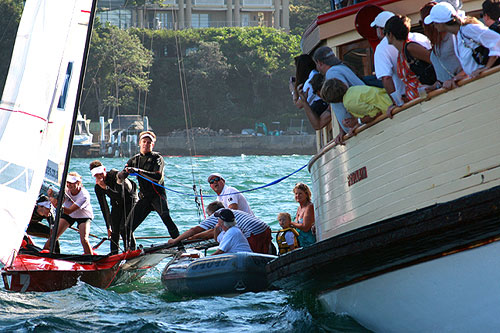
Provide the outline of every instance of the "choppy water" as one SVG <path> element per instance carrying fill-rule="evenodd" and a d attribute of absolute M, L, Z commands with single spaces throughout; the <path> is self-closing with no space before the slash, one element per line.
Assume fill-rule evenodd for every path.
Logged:
<path fill-rule="evenodd" d="M 274 331 L 295 332 L 365 332 L 351 317 L 324 312 L 313 296 L 302 293 L 293 293 L 278 291 L 251 293 L 230 297 L 179 298 L 165 292 L 159 279 L 165 263 L 161 263 L 158 267 L 134 284 L 103 290 L 81 283 L 70 289 L 49 293 L 12 293 L 0 288 L 0 331 L 33 332 L 87 331 L 114 332 L 196 332 L 239 331 L 262 332 Z M 240 156 L 236 157 L 165 157 L 166 188 L 191 195 L 193 182 L 202 188 L 207 195 L 213 195 L 206 181 L 207 176 L 212 172 L 222 173 L 228 184 L 242 190 L 259 187 L 293 172 L 309 162 L 309 156 Z M 295 183 L 300 181 L 310 184 L 310 177 L 306 168 L 280 183 L 267 188 L 245 194 L 255 214 L 269 224 L 274 231 L 280 228 L 275 218 L 279 212 L 285 211 L 294 216 L 297 205 L 291 192 Z M 200 222 L 193 196 L 167 191 L 172 218 L 182 232 Z M 166 229 L 156 213 L 152 213 L 135 232 L 136 237 L 168 235 Z M 83 184 L 93 196 L 94 182 L 88 170 L 89 159 L 72 159 L 71 171 L 78 171 L 83 177 Z M 77 232 L 69 230 L 61 237 L 61 248 L 63 252 L 78 253 L 82 252 Z M 104 221 L 94 196 L 93 205 L 96 216 L 92 224 L 91 233 L 99 237 L 105 237 Z M 127 159 L 101 159 L 108 169 L 113 167 L 121 170 Z M 104 243 L 97 252 L 103 255 L 109 251 L 109 244 Z M 165 240 L 140 240 L 143 245 L 161 242 Z M 215 197 L 204 197 L 205 206 Z M 90 243 L 98 242 L 94 237 Z"/>

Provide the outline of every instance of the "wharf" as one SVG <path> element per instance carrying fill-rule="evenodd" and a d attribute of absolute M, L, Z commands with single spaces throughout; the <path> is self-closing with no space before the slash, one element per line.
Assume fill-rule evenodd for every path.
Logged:
<path fill-rule="evenodd" d="M 291 135 L 269 136 L 239 135 L 231 135 L 227 136 L 195 136 L 192 141 L 187 139 L 186 136 L 158 136 L 154 150 L 159 152 L 164 155 L 177 155 L 181 156 L 198 155 L 233 156 L 243 154 L 248 155 L 289 155 L 293 154 L 306 155 L 313 155 L 316 151 L 316 135 Z M 107 145 L 101 150 L 99 144 L 94 144 L 90 147 L 85 149 L 79 148 L 73 150 L 73 157 L 86 157 L 91 158 L 119 156 L 128 157 L 138 152 L 138 145 L 131 145 L 131 143 L 125 142 L 120 147 Z"/>

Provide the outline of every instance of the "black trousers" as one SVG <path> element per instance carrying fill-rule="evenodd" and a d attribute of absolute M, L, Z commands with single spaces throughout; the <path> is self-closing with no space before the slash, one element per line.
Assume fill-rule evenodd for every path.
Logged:
<path fill-rule="evenodd" d="M 161 218 L 169 233 L 171 238 L 175 238 L 179 236 L 179 232 L 177 227 L 171 218 L 169 212 L 166 196 L 162 195 L 154 195 L 156 196 L 145 197 L 140 199 L 132 209 L 129 215 L 128 215 L 126 224 L 127 226 L 127 232 L 130 233 L 136 230 L 136 229 L 146 218 L 153 210 L 157 212 Z"/>
<path fill-rule="evenodd" d="M 130 243 L 130 248 L 135 248 L 135 239 L 133 233 L 127 233 L 127 230 L 125 226 L 124 208 L 121 206 L 113 207 L 111 211 L 111 237 L 110 248 L 111 254 L 118 254 L 119 250 L 119 241 L 121 235 L 124 245 L 124 249 L 128 248 L 128 244 Z"/>

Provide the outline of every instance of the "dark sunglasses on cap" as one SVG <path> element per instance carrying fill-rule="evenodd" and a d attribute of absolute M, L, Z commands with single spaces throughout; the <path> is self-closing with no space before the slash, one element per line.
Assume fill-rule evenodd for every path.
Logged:
<path fill-rule="evenodd" d="M 219 177 L 215 177 L 209 180 L 209 184 L 212 184 L 221 180 L 221 178 Z"/>

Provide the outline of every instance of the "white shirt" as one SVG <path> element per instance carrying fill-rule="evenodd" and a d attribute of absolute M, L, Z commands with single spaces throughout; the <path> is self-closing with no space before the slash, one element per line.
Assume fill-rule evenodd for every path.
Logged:
<path fill-rule="evenodd" d="M 484 65 L 478 65 L 472 56 L 472 50 L 479 46 L 480 44 L 488 48 L 490 56 L 500 56 L 500 34 L 499 34 L 485 26 L 481 24 L 468 24 L 461 27 L 455 40 L 454 46 L 455 52 L 460 62 L 465 73 L 469 75 L 477 69 L 484 67 Z"/>
<path fill-rule="evenodd" d="M 432 46 L 428 37 L 423 34 L 419 33 L 414 33 L 410 32 L 408 36 L 408 39 L 411 41 L 416 42 L 424 47 L 429 50 L 433 47 Z"/>
<path fill-rule="evenodd" d="M 393 80 L 396 91 L 401 95 L 405 95 L 405 88 L 404 84 L 399 77 L 397 73 L 397 68 L 398 50 L 392 45 L 388 43 L 387 37 L 384 37 L 377 46 L 375 51 L 374 60 L 376 77 L 380 79 L 385 76 L 391 76 Z M 408 39 L 421 45 L 428 49 L 431 49 L 431 44 L 428 38 L 422 34 L 409 32 Z"/>
<path fill-rule="evenodd" d="M 320 73 L 316 70 L 311 70 L 311 71 L 308 78 L 304 84 L 303 87 L 303 91 L 306 92 L 307 90 L 307 101 L 310 106 L 314 101 L 321 99 L 320 98 L 320 97 L 313 93 L 313 89 L 311 84 L 310 82 L 314 76 L 315 75 Z"/>
<path fill-rule="evenodd" d="M 229 208 L 229 205 L 236 203 L 238 205 L 238 209 L 252 215 L 254 215 L 248 204 L 248 203 L 244 196 L 235 188 L 228 186 L 226 183 L 221 193 L 217 196 L 217 200 L 222 202 L 225 208 Z"/>
<path fill-rule="evenodd" d="M 90 201 L 90 194 L 86 189 L 82 187 L 80 191 L 77 195 L 73 195 L 67 188 L 65 192 L 66 198 L 63 207 L 68 208 L 75 204 L 80 208 L 69 214 L 70 217 L 75 218 L 87 218 L 94 219 L 93 210 Z"/>
<path fill-rule="evenodd" d="M 248 242 L 241 231 L 237 226 L 233 226 L 226 231 L 223 236 L 218 248 L 226 253 L 248 252 L 252 252 Z"/>
<path fill-rule="evenodd" d="M 375 71 L 377 79 L 380 79 L 385 76 L 390 76 L 393 80 L 396 92 L 400 95 L 405 95 L 405 88 L 404 84 L 399 77 L 397 73 L 397 66 L 398 50 L 392 45 L 388 43 L 387 37 L 384 37 L 377 46 L 374 55 L 374 59 Z"/>

